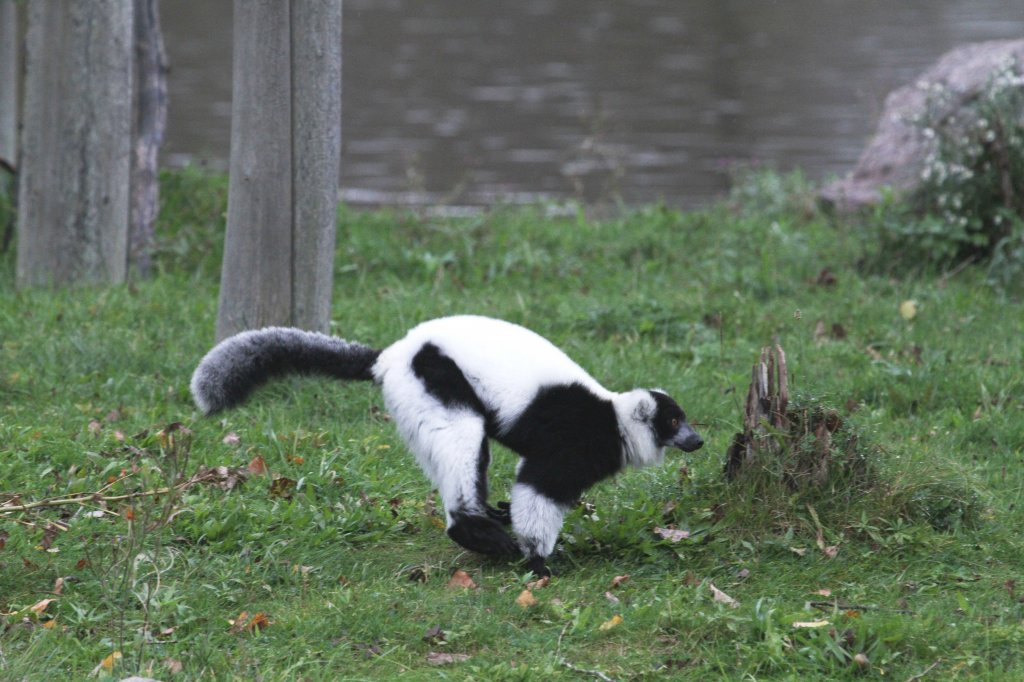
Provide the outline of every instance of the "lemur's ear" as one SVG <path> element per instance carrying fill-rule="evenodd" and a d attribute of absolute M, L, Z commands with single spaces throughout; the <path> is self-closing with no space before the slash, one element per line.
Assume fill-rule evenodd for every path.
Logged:
<path fill-rule="evenodd" d="M 638 400 L 633 412 L 632 417 L 635 421 L 642 422 L 650 422 L 653 418 L 655 413 L 656 405 L 644 395 Z"/>

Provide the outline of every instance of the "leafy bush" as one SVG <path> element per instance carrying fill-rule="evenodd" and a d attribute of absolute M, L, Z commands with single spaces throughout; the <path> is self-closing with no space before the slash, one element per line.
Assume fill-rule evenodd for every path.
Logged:
<path fill-rule="evenodd" d="M 1024 78 L 1017 63 L 1011 61 L 994 73 L 979 97 L 968 105 L 967 114 L 955 117 L 948 106 L 949 92 L 940 86 L 931 91 L 926 112 L 918 122 L 923 136 L 935 141 L 921 174 L 921 184 L 905 201 L 885 201 L 877 216 L 881 231 L 881 259 L 901 267 L 915 264 L 944 267 L 968 260 L 988 261 L 992 283 L 1006 286 L 1024 274 L 1024 91 Z"/>

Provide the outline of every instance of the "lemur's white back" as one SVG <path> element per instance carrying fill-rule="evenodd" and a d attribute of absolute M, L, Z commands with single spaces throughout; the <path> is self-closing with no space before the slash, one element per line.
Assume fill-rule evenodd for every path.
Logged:
<path fill-rule="evenodd" d="M 383 351 L 373 372 L 386 389 L 397 378 L 401 384 L 407 379 L 414 356 L 428 343 L 432 343 L 457 364 L 483 403 L 490 409 L 495 410 L 498 421 L 504 425 L 521 413 L 542 387 L 561 384 L 580 383 L 601 397 L 610 397 L 610 393 L 561 350 L 540 335 L 516 324 L 490 318 L 466 315 L 441 318 L 425 322 L 413 328 L 406 336 Z"/>

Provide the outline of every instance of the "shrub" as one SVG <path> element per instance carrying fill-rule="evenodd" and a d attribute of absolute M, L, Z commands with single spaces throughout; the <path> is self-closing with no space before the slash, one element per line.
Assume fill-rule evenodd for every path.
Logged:
<path fill-rule="evenodd" d="M 917 265 L 946 267 L 967 260 L 988 262 L 993 284 L 1007 285 L 1024 273 L 1024 78 L 1015 60 L 995 72 L 979 96 L 968 105 L 966 113 L 950 114 L 948 90 L 936 87 L 918 124 L 924 137 L 934 140 L 934 147 L 925 162 L 919 187 L 900 202 L 886 201 L 876 217 L 881 230 L 881 259 L 899 267 Z"/>

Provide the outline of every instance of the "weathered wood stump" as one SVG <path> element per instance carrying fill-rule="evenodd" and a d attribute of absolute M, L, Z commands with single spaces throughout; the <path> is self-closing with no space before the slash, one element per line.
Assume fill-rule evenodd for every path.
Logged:
<path fill-rule="evenodd" d="M 866 461 L 857 446 L 857 437 L 851 433 L 838 434 L 844 422 L 837 410 L 814 404 L 793 407 L 790 403 L 788 374 L 785 351 L 777 344 L 762 349 L 760 361 L 753 366 L 752 379 L 744 408 L 743 431 L 736 434 L 728 450 L 724 470 L 727 480 L 734 480 L 750 470 L 761 470 L 770 472 L 793 490 L 824 486 L 838 477 L 866 480 L 867 469 Z"/>

